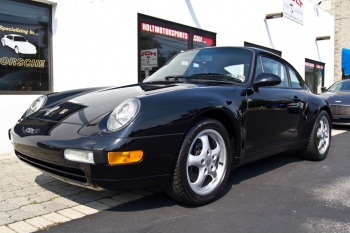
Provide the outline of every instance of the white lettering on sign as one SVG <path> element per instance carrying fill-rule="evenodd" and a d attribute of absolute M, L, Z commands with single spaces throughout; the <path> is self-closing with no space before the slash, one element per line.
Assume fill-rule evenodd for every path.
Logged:
<path fill-rule="evenodd" d="M 198 42 L 203 42 L 203 37 L 196 35 L 194 35 L 193 41 Z"/>
<path fill-rule="evenodd" d="M 146 23 L 141 23 L 141 30 L 149 32 L 151 32 L 168 36 L 179 38 L 183 39 L 188 40 L 188 33 L 172 29 L 167 28 L 154 25 Z"/>
<path fill-rule="evenodd" d="M 209 45 L 214 45 L 214 40 L 211 38 L 197 35 L 193 35 L 193 41 L 196 42 L 203 43 Z"/>

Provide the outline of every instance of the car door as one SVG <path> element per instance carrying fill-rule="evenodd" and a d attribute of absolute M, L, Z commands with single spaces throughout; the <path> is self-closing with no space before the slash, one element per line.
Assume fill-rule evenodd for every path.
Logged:
<path fill-rule="evenodd" d="M 282 81 L 278 86 L 259 87 L 259 92 L 254 92 L 249 95 L 247 100 L 248 104 L 247 119 L 246 144 L 246 149 L 251 149 L 291 140 L 295 135 L 295 131 L 299 115 L 299 111 L 295 104 L 299 101 L 296 91 L 290 88 L 290 84 L 286 66 L 283 62 L 267 56 L 261 56 L 257 58 L 256 72 L 255 77 L 261 72 L 268 73 L 272 73 L 278 75 Z"/>

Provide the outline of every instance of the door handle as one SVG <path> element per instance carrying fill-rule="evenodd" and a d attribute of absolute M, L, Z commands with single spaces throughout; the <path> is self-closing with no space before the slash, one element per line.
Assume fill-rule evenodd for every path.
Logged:
<path fill-rule="evenodd" d="M 300 102 L 301 100 L 301 98 L 297 96 L 294 96 L 293 101 L 296 102 Z"/>

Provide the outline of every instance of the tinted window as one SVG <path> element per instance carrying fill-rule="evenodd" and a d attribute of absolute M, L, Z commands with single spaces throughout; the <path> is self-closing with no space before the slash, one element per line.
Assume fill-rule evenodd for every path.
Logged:
<path fill-rule="evenodd" d="M 304 80 L 298 75 L 297 74 L 296 70 L 295 72 L 290 66 L 289 69 L 289 73 L 291 81 L 292 88 L 301 88 L 305 89 L 306 87 Z"/>
<path fill-rule="evenodd" d="M 1 43 L 0 48 L 0 92 L 11 93 L 24 93 L 29 91 L 42 92 L 51 91 L 50 64 L 50 30 L 51 26 L 50 19 L 51 14 L 50 12 L 51 6 L 45 4 L 35 3 L 31 1 L 22 1 L 0 0 L 0 39 Z"/>
<path fill-rule="evenodd" d="M 266 73 L 272 73 L 280 77 L 281 79 L 281 83 L 278 85 L 276 86 L 283 87 L 287 87 L 289 86 L 288 81 L 285 65 L 280 62 L 270 58 L 265 57 L 261 57 L 261 64 L 259 65 L 257 65 L 256 71 L 256 75 L 257 75 L 263 72 Z"/>
<path fill-rule="evenodd" d="M 15 36 L 14 39 L 14 41 L 25 41 L 27 40 L 23 37 Z"/>
<path fill-rule="evenodd" d="M 246 82 L 249 76 L 252 58 L 253 53 L 249 50 L 237 48 L 209 48 L 211 49 L 193 50 L 178 54 L 173 60 L 155 73 L 146 80 L 147 82 L 158 81 L 166 81 L 165 76 L 183 75 L 204 74 L 225 74 L 229 77 L 237 78 L 244 82 Z"/>
<path fill-rule="evenodd" d="M 334 84 L 327 90 L 331 92 L 342 91 L 350 91 L 350 82 L 338 82 Z"/>

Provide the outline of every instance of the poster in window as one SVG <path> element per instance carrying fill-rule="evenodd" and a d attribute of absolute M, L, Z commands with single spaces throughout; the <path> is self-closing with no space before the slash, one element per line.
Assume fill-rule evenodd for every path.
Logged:
<path fill-rule="evenodd" d="M 0 10 L 0 38 L 1 42 L 0 47 L 0 91 L 50 91 L 49 66 L 49 25 L 49 9 L 35 5 L 24 4 L 24 3 L 5 0 L 0 0 L 1 9 Z"/>
<path fill-rule="evenodd" d="M 148 49 L 146 50 L 141 50 L 141 67 L 158 67 L 158 58 L 157 54 L 158 49 Z"/>

